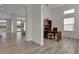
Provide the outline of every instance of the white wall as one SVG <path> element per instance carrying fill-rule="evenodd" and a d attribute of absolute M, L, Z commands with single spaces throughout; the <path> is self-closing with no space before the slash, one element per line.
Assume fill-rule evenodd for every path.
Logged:
<path fill-rule="evenodd" d="M 41 45 L 43 45 L 43 36 L 41 34 L 42 30 L 41 32 L 41 5 L 39 4 L 35 4 L 31 5 L 33 4 L 29 5 L 28 3 L 26 10 L 26 15 L 25 13 L 26 17 L 26 25 L 27 23 L 26 29 L 27 27 L 26 34 L 26 39 L 27 41 L 31 41 L 31 40 Z"/>
<path fill-rule="evenodd" d="M 17 32 L 17 20 L 15 15 L 12 15 L 11 19 L 12 17 L 12 32 L 15 33 Z"/>
<path fill-rule="evenodd" d="M 11 32 L 11 31 L 12 19 L 6 19 L 7 23 L 6 21 L 6 32 Z"/>
<path fill-rule="evenodd" d="M 31 41 L 32 39 L 32 5 L 27 5 L 27 8 L 25 8 L 26 22 L 26 39 L 27 41 Z"/>
<path fill-rule="evenodd" d="M 42 5 L 42 10 L 41 10 L 43 14 L 43 19 L 49 18 L 51 21 L 50 9 L 48 6 L 44 5 Z"/>
<path fill-rule="evenodd" d="M 43 45 L 42 39 L 43 39 L 41 36 L 41 5 L 40 4 L 34 5 L 33 3 L 32 8 L 32 33 L 33 31 L 32 35 L 33 34 L 32 38 L 33 36 L 33 41 L 34 41 L 39 44 L 42 45 Z"/>
<path fill-rule="evenodd" d="M 60 30 L 64 32 L 63 33 L 63 36 L 77 38 L 79 38 L 79 5 L 64 5 L 64 6 L 54 9 L 51 10 L 51 16 L 53 24 L 52 26 L 57 26 L 59 30 Z M 66 31 L 64 31 L 63 30 L 63 28 L 64 24 L 63 26 L 64 15 L 64 11 L 72 8 L 75 8 L 75 12 L 76 10 L 75 14 L 69 15 L 70 16 L 75 16 L 75 28 L 73 29 L 76 29 L 72 32 L 67 31 L 69 32 Z M 64 16 L 66 17 L 68 17 L 68 16 Z"/>

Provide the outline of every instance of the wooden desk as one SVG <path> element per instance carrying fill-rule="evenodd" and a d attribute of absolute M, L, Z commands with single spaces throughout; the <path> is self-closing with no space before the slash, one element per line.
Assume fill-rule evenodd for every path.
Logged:
<path fill-rule="evenodd" d="M 55 40 L 56 34 L 59 32 L 49 31 L 48 30 L 48 35 L 51 39 L 53 35 Z"/>

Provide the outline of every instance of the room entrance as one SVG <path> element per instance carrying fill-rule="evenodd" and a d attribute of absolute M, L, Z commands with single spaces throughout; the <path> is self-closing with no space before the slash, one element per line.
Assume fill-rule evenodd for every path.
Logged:
<path fill-rule="evenodd" d="M 17 34 L 18 32 L 21 33 L 23 35 L 25 35 L 26 27 L 26 25 L 25 18 L 18 18 L 17 21 Z"/>

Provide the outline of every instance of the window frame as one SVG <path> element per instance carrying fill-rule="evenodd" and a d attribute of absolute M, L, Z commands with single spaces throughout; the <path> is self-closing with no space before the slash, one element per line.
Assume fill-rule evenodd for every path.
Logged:
<path fill-rule="evenodd" d="M 64 24 L 64 26 L 63 30 L 66 31 L 74 31 L 75 30 L 74 26 L 75 28 L 75 17 L 74 16 L 72 17 L 65 17 L 68 18 L 74 18 L 73 22 L 74 20 L 74 23 L 72 24 Z M 73 26 L 72 30 L 65 30 L 65 26 L 70 26 L 68 25 L 73 25 Z M 65 21 L 65 18 L 64 19 Z M 64 22 L 63 21 L 63 23 L 64 23 Z"/>
<path fill-rule="evenodd" d="M 64 10 L 64 15 L 68 14 L 72 14 L 75 13 L 75 8 L 69 8 L 71 9 Z M 71 11 L 72 11 L 72 12 L 71 13 Z"/>

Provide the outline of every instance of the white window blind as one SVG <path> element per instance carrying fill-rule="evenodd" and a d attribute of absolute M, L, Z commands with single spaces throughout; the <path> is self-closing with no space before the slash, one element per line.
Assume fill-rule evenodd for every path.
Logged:
<path fill-rule="evenodd" d="M 64 31 L 74 31 L 74 17 L 69 17 L 71 18 L 64 18 Z"/>

